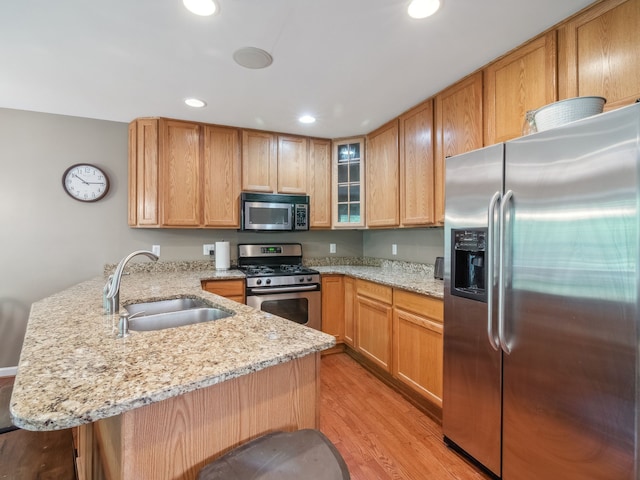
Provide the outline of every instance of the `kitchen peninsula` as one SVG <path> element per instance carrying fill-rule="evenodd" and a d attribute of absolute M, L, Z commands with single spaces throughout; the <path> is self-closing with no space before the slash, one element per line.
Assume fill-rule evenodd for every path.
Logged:
<path fill-rule="evenodd" d="M 118 316 L 102 315 L 102 288 L 106 279 L 99 277 L 76 285 L 33 304 L 18 369 L 11 405 L 15 425 L 31 430 L 51 430 L 75 427 L 79 478 L 195 478 L 199 469 L 218 455 L 265 432 L 280 429 L 316 428 L 318 424 L 318 392 L 319 352 L 334 345 L 334 337 L 201 290 L 201 281 L 205 279 L 242 277 L 238 271 L 221 273 L 210 270 L 136 273 L 122 278 L 120 304 L 184 297 L 202 298 L 212 305 L 232 313 L 230 317 L 216 321 L 156 331 L 134 332 L 124 339 L 116 336 Z"/>

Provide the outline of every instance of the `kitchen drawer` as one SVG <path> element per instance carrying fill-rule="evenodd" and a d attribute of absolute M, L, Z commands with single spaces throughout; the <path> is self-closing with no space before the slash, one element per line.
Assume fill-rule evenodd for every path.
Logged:
<path fill-rule="evenodd" d="M 393 304 L 393 289 L 390 287 L 367 281 L 358 279 L 356 285 L 357 295 L 369 297 L 389 304 Z"/>
<path fill-rule="evenodd" d="M 443 300 L 416 293 L 398 289 L 394 289 L 394 300 L 395 306 L 404 310 L 427 317 L 432 320 L 442 323 L 443 321 Z"/>
<path fill-rule="evenodd" d="M 243 279 L 239 279 L 237 280 L 206 280 L 202 281 L 202 288 L 207 291 L 224 297 L 229 298 L 240 303 L 244 303 L 245 284 Z"/>

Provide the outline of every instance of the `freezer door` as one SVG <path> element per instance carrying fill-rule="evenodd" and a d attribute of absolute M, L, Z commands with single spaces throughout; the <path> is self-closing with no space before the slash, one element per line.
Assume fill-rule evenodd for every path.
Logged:
<path fill-rule="evenodd" d="M 452 231 L 471 231 L 488 228 L 488 206 L 492 197 L 502 192 L 503 164 L 503 144 L 469 153 L 446 159 L 445 247 L 444 336 L 443 431 L 447 442 L 456 445 L 496 474 L 500 475 L 501 354 L 490 346 L 488 335 L 488 312 L 486 300 L 469 298 L 452 294 Z M 495 289 L 495 275 L 493 279 L 485 279 L 485 289 Z M 487 244 L 485 261 L 493 256 Z"/>
<path fill-rule="evenodd" d="M 503 356 L 503 479 L 508 480 L 538 480 L 544 478 L 570 480 L 630 480 L 636 478 L 635 464 L 638 292 L 638 201 L 639 135 L 640 109 L 636 105 L 506 144 L 505 190 L 514 192 L 507 212 L 505 266 L 506 303 L 504 340 L 510 353 Z"/>

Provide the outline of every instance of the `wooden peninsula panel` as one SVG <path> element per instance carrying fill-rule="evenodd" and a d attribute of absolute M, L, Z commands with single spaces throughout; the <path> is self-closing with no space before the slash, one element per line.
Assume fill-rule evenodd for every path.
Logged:
<path fill-rule="evenodd" d="M 78 456 L 83 459 L 83 470 L 93 478 L 118 479 L 151 478 L 158 480 L 196 479 L 199 470 L 211 461 L 232 449 L 265 433 L 277 430 L 292 431 L 305 428 L 317 428 L 319 424 L 319 377 L 320 353 L 313 354 L 214 385 L 133 410 L 79 428 L 83 438 L 92 433 L 92 439 L 80 443 Z"/>

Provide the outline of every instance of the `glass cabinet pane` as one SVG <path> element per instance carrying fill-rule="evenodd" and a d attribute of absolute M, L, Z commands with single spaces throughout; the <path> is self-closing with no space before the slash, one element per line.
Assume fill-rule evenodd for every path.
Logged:
<path fill-rule="evenodd" d="M 338 202 L 348 202 L 349 200 L 349 187 L 345 185 L 346 186 L 340 186 L 339 184 L 338 189 Z"/>
<path fill-rule="evenodd" d="M 348 204 L 339 204 L 338 207 L 338 221 L 342 223 L 345 223 L 349 221 L 348 208 Z"/>
<path fill-rule="evenodd" d="M 336 226 L 342 225 L 359 227 L 363 225 L 363 219 L 361 215 L 363 197 L 362 192 L 362 170 L 364 163 L 361 157 L 364 153 L 364 138 L 356 138 L 334 144 L 334 165 L 333 190 L 335 206 L 335 216 L 334 221 Z"/>
<path fill-rule="evenodd" d="M 349 144 L 349 155 L 351 159 L 360 159 L 360 145 L 359 143 Z"/>
<path fill-rule="evenodd" d="M 350 205 L 350 209 L 349 222 L 354 223 L 358 223 L 361 221 L 360 216 L 360 204 L 358 203 L 353 203 Z"/>
<path fill-rule="evenodd" d="M 349 164 L 349 181 L 352 182 L 359 182 L 360 180 L 360 163 L 358 162 L 353 162 Z"/>
<path fill-rule="evenodd" d="M 349 188 L 349 201 L 352 202 L 359 202 L 360 200 L 360 186 L 359 184 L 355 185 L 351 184 Z"/>
<path fill-rule="evenodd" d="M 347 183 L 349 180 L 349 164 L 339 164 L 337 168 L 338 174 L 338 183 L 342 184 L 343 183 Z"/>

